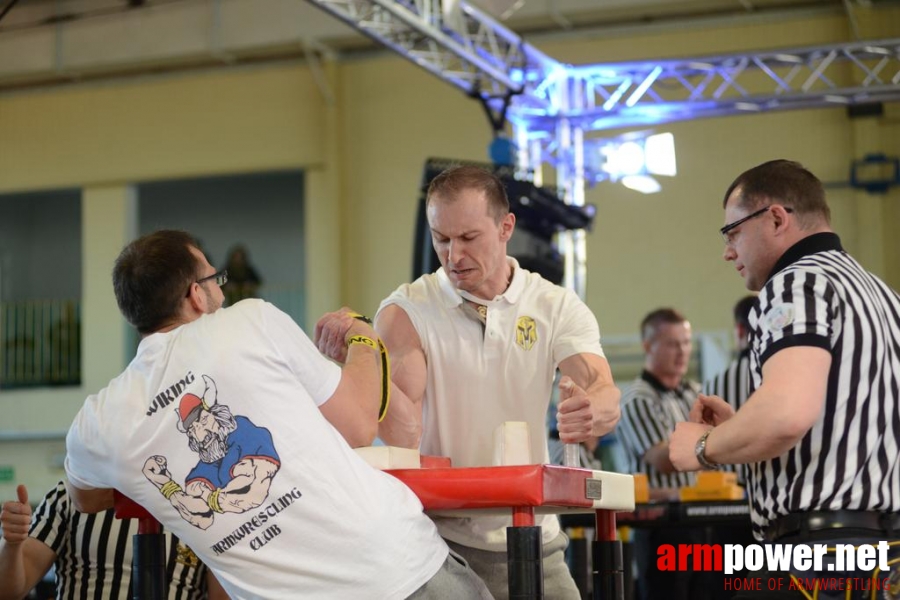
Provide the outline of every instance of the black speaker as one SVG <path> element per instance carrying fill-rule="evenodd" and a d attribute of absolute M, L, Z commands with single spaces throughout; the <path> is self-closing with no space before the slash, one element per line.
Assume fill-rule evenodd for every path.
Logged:
<path fill-rule="evenodd" d="M 884 113 L 884 105 L 880 102 L 876 102 L 872 103 L 852 104 L 847 106 L 847 111 L 848 117 L 852 119 L 856 118 L 871 117 L 881 117 Z"/>

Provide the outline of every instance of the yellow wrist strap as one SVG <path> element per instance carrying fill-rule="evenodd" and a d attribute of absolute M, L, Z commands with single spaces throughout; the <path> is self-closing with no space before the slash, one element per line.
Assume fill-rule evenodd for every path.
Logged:
<path fill-rule="evenodd" d="M 168 499 L 175 493 L 182 490 L 180 486 L 172 480 L 170 480 L 161 487 L 160 491 L 165 498 Z"/>
<path fill-rule="evenodd" d="M 347 343 L 348 345 L 359 344 L 365 345 L 373 349 L 378 350 L 378 346 L 374 340 L 366 336 L 360 335 L 355 335 L 348 339 Z"/>
<path fill-rule="evenodd" d="M 390 363 L 387 350 L 383 342 L 379 339 L 376 346 L 375 341 L 366 336 L 359 335 L 351 337 L 348 341 L 348 346 L 355 343 L 363 344 L 379 350 L 381 358 L 382 374 L 382 383 L 381 404 L 379 412 L 378 423 L 383 420 L 387 412 L 390 401 Z M 371 320 L 364 316 L 357 313 L 349 313 L 352 317 L 367 323 L 372 324 Z"/>

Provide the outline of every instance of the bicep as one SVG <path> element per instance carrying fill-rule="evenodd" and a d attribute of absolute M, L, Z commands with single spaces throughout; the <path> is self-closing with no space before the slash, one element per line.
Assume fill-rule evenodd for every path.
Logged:
<path fill-rule="evenodd" d="M 814 346 L 792 346 L 781 350 L 772 355 L 762 367 L 763 383 L 757 394 L 760 398 L 766 398 L 772 408 L 784 408 L 800 422 L 808 424 L 807 429 L 815 423 L 823 409 L 827 392 L 827 384 L 832 360 L 831 355 L 827 350 Z"/>
<path fill-rule="evenodd" d="M 419 335 L 407 313 L 399 305 L 389 305 L 378 313 L 375 323 L 376 331 L 388 349 L 391 366 L 391 378 L 396 387 L 414 404 L 421 404 L 427 383 L 427 363 Z"/>

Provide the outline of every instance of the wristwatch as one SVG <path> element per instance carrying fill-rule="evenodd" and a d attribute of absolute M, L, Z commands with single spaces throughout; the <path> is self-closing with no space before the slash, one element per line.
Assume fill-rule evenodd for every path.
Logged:
<path fill-rule="evenodd" d="M 706 447 L 707 439 L 713 428 L 709 428 L 698 440 L 695 446 L 695 455 L 702 468 L 705 470 L 714 470 L 718 468 L 718 464 L 709 460 L 706 456 Z"/>

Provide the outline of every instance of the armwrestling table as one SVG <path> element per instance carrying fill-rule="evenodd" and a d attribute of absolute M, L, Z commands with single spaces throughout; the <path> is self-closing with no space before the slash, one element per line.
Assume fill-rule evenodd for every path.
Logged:
<path fill-rule="evenodd" d="M 510 466 L 459 468 L 447 467 L 412 469 L 390 469 L 385 471 L 407 485 L 419 498 L 428 514 L 438 516 L 471 516 L 473 512 L 484 514 L 512 514 L 513 525 L 507 531 L 510 600 L 540 600 L 544 599 L 541 528 L 534 525 L 536 514 L 559 513 L 594 513 L 597 534 L 594 542 L 593 593 L 594 600 L 624 600 L 622 546 L 616 538 L 616 511 L 634 511 L 634 483 L 630 475 L 551 465 Z M 134 544 L 135 600 L 160 600 L 166 597 L 164 538 L 160 532 L 160 524 L 143 508 L 116 491 L 116 517 L 139 519 L 139 532 L 135 537 Z"/>
<path fill-rule="evenodd" d="M 615 473 L 550 465 L 510 466 L 454 468 L 390 469 L 385 471 L 403 481 L 419 498 L 428 514 L 435 516 L 472 516 L 473 512 L 484 514 L 512 514 L 513 525 L 507 531 L 510 600 L 539 600 L 544 598 L 543 587 L 541 528 L 534 525 L 536 514 L 557 513 L 594 513 L 597 534 L 594 542 L 593 595 L 595 600 L 624 600 L 622 547 L 616 536 L 616 511 L 634 511 L 634 485 L 632 476 Z"/>

